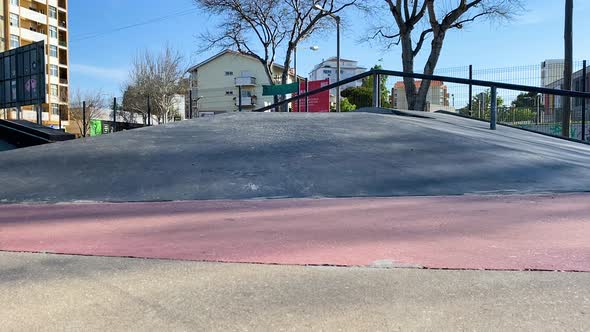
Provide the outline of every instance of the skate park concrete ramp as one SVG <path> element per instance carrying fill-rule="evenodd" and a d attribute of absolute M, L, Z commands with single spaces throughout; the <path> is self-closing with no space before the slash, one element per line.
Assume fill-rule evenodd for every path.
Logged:
<path fill-rule="evenodd" d="M 585 192 L 590 190 L 590 146 L 502 126 L 491 132 L 487 123 L 445 114 L 428 114 L 417 118 L 415 113 L 387 114 L 374 110 L 370 112 L 311 114 L 279 113 L 234 113 L 47 145 L 0 152 L 0 199 L 1 203 L 39 202 L 106 201 L 114 202 L 309 197 L 373 197 L 419 195 L 513 194 L 536 193 Z"/>

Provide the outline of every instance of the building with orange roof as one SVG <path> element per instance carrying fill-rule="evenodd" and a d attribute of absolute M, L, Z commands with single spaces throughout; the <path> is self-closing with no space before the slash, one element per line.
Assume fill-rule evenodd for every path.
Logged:
<path fill-rule="evenodd" d="M 431 81 L 430 87 L 427 96 L 427 103 L 429 106 L 449 107 L 449 95 L 447 86 L 441 81 Z M 403 81 L 397 81 L 391 91 L 391 104 L 393 108 L 400 109 L 408 109 L 408 104 L 406 96 L 405 85 Z M 419 89 L 422 82 L 421 80 L 416 80 L 416 88 Z M 427 109 L 433 109 L 432 107 L 428 107 Z"/>

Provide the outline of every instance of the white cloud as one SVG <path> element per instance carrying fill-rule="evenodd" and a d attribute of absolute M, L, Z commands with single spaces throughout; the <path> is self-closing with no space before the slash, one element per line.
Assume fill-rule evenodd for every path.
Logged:
<path fill-rule="evenodd" d="M 73 74 L 95 77 L 96 78 L 107 79 L 116 81 L 120 82 L 125 80 L 128 74 L 127 70 L 118 68 L 113 68 L 99 67 L 90 65 L 78 64 L 71 64 L 70 68 Z"/>

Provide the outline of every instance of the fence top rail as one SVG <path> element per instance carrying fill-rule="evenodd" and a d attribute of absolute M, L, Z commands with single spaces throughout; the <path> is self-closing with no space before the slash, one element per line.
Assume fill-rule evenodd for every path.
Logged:
<path fill-rule="evenodd" d="M 398 71 L 382 70 L 371 70 L 375 74 L 402 77 L 408 77 L 433 81 L 441 81 L 451 83 L 489 87 L 495 87 L 499 89 L 534 92 L 545 94 L 559 95 L 564 96 L 586 98 L 590 98 L 590 93 L 586 92 L 573 91 L 539 87 L 514 84 L 490 81 L 460 78 L 436 75 L 428 75 L 416 73 L 406 73 Z"/>
<path fill-rule="evenodd" d="M 590 99 L 590 93 L 566 90 L 555 89 L 531 86 L 522 85 L 498 82 L 479 80 L 460 78 L 436 75 L 430 75 L 415 73 L 407 73 L 400 71 L 395 71 L 378 69 L 368 71 L 340 81 L 325 86 L 318 89 L 312 90 L 284 100 L 277 103 L 254 110 L 254 112 L 263 112 L 297 100 L 311 96 L 324 91 L 330 90 L 339 86 L 346 84 L 374 75 L 382 75 L 406 78 L 410 78 L 433 81 L 442 81 L 448 83 L 455 83 L 469 85 L 488 87 L 495 87 L 499 89 L 533 92 L 544 94 L 572 97 L 585 98 Z"/>

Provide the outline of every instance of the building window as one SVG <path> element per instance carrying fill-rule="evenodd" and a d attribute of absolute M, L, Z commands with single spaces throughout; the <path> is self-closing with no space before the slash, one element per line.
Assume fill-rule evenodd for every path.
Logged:
<path fill-rule="evenodd" d="M 49 16 L 54 19 L 57 19 L 57 11 L 56 7 L 50 6 L 49 7 Z"/>
<path fill-rule="evenodd" d="M 226 95 L 233 95 L 233 91 L 226 91 Z"/>
<path fill-rule="evenodd" d="M 53 64 L 51 64 L 50 67 L 50 75 L 56 77 L 58 77 L 58 66 Z"/>
<path fill-rule="evenodd" d="M 58 56 L 58 50 L 57 46 L 51 45 L 50 46 L 50 56 L 53 57 L 57 58 Z"/>
<path fill-rule="evenodd" d="M 18 6 L 19 4 L 19 0 L 12 0 L 9 2 L 13 5 L 14 5 Z"/>
<path fill-rule="evenodd" d="M 58 86 L 55 84 L 51 84 L 50 87 L 51 92 L 51 96 L 59 97 L 58 96 Z"/>
<path fill-rule="evenodd" d="M 10 14 L 10 25 L 12 26 L 19 27 L 19 16 L 17 14 L 11 13 Z"/>
<path fill-rule="evenodd" d="M 225 74 L 225 76 L 233 76 L 234 75 L 233 71 L 226 71 Z"/>
<path fill-rule="evenodd" d="M 59 105 L 57 104 L 51 104 L 51 114 L 54 115 L 59 115 Z"/>
<path fill-rule="evenodd" d="M 19 36 L 15 35 L 11 35 L 10 42 L 11 49 L 12 48 L 16 48 L 20 46 L 20 40 Z"/>
<path fill-rule="evenodd" d="M 57 28 L 53 26 L 50 26 L 49 29 L 50 33 L 50 37 L 53 38 L 58 38 L 58 35 Z"/>

